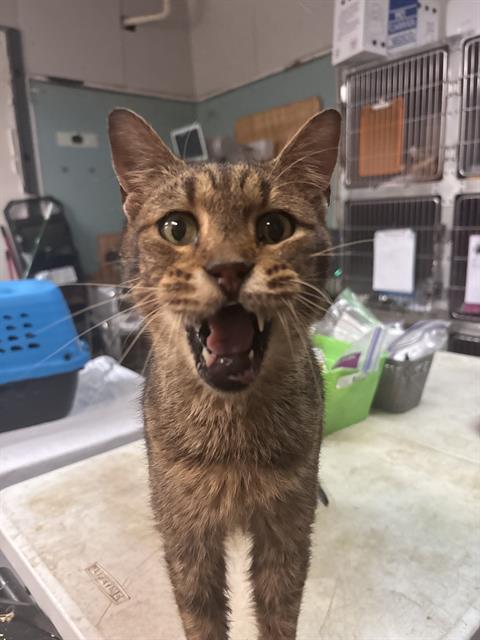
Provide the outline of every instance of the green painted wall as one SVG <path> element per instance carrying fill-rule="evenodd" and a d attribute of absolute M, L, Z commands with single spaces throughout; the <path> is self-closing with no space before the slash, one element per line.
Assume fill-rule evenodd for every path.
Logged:
<path fill-rule="evenodd" d="M 85 271 L 92 275 L 97 269 L 96 235 L 106 233 L 115 233 L 121 231 L 124 220 L 117 183 L 111 168 L 110 154 L 106 132 L 107 115 L 115 107 L 120 106 L 132 109 L 145 117 L 168 142 L 170 129 L 195 120 L 195 105 L 191 103 L 60 85 L 35 81 L 31 83 L 31 95 L 35 117 L 41 170 L 45 194 L 53 195 L 63 203 Z M 57 146 L 56 131 L 76 131 L 97 133 L 99 142 L 98 148 L 74 148 Z"/>
<path fill-rule="evenodd" d="M 197 105 L 197 118 L 203 127 L 206 137 L 217 135 L 233 135 L 235 120 L 240 117 L 252 113 L 269 109 L 284 104 L 313 96 L 320 97 L 325 108 L 336 106 L 336 84 L 334 68 L 328 55 L 249 84 L 215 97 L 203 101 Z"/>
<path fill-rule="evenodd" d="M 116 106 L 131 108 L 145 117 L 168 143 L 170 130 L 196 120 L 202 123 L 206 137 L 218 135 L 233 135 L 236 118 L 315 95 L 320 97 L 324 107 L 336 106 L 335 74 L 328 55 L 315 60 L 206 100 L 198 104 L 34 81 L 30 87 L 35 119 L 44 193 L 53 195 L 63 203 L 86 273 L 94 273 L 97 269 L 96 235 L 119 232 L 124 224 L 118 189 L 111 167 L 106 128 L 107 115 Z M 97 133 L 99 141 L 98 148 L 74 148 L 57 146 L 56 131 L 76 131 Z"/>

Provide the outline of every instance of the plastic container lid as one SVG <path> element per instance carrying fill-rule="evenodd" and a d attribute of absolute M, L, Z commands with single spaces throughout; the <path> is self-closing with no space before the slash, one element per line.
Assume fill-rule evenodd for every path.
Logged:
<path fill-rule="evenodd" d="M 51 281 L 24 280 L 0 282 L 0 384 L 61 374 L 81 369 L 90 357 L 88 346 L 79 339 L 67 305 L 59 288 Z"/>

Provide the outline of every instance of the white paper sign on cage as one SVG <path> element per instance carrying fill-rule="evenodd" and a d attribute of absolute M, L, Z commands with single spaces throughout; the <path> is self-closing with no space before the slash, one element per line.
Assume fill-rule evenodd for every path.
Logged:
<path fill-rule="evenodd" d="M 409 228 L 402 229 L 390 229 L 376 231 L 374 237 L 373 290 L 379 292 L 405 294 L 413 294 L 415 285 L 416 232 Z"/>
<path fill-rule="evenodd" d="M 469 238 L 469 244 L 466 279 L 465 296 L 465 304 L 480 305 L 480 235 L 471 235 Z"/>

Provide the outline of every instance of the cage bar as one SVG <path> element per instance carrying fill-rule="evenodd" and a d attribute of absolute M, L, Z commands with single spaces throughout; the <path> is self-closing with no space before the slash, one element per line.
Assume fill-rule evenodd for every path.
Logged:
<path fill-rule="evenodd" d="M 464 304 L 465 294 L 469 240 L 470 236 L 474 234 L 480 234 L 480 194 L 466 194 L 458 196 L 455 203 L 454 220 L 452 231 L 452 251 L 449 296 L 450 313 L 454 317 L 480 320 L 480 315 Z"/>
<path fill-rule="evenodd" d="M 463 57 L 462 100 L 458 162 L 459 160 L 459 174 L 463 177 L 480 176 L 480 35 L 465 42 Z"/>

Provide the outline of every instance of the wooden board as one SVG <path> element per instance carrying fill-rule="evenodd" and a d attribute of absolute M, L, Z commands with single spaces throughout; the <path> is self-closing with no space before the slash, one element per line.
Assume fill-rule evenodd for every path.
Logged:
<path fill-rule="evenodd" d="M 248 115 L 237 120 L 235 126 L 235 140 L 241 144 L 247 144 L 256 140 L 266 139 L 274 141 L 275 152 L 278 153 L 285 144 L 308 119 L 320 111 L 322 107 L 320 98 L 312 97 L 307 99 L 298 101 L 268 110 Z"/>
<path fill-rule="evenodd" d="M 403 168 L 402 164 L 404 129 L 404 99 L 400 97 L 385 105 L 367 105 L 361 109 L 360 118 L 360 128 L 359 177 L 368 177 L 399 174 Z"/>
<path fill-rule="evenodd" d="M 97 236 L 97 251 L 99 266 L 99 271 L 97 274 L 97 281 L 110 284 L 116 284 L 120 282 L 121 272 L 118 253 L 119 253 L 122 234 L 103 234 Z"/>

